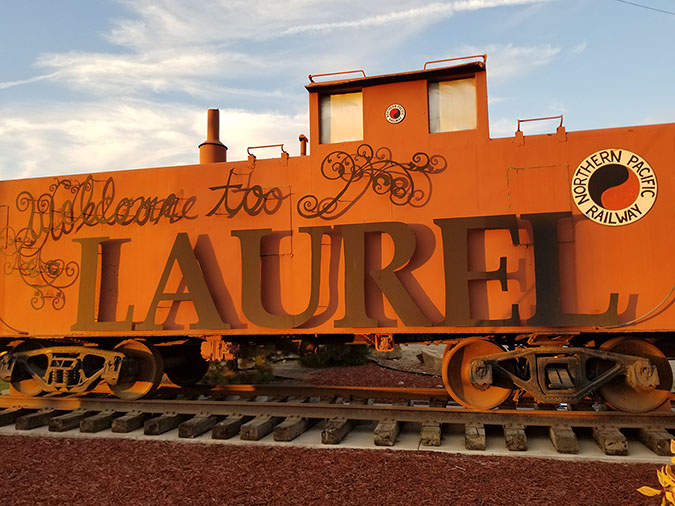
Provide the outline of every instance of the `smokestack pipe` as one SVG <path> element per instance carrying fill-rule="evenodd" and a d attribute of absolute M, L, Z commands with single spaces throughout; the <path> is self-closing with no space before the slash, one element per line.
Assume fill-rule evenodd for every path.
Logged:
<path fill-rule="evenodd" d="M 203 143 L 199 145 L 200 160 L 200 164 L 204 164 L 218 162 L 225 162 L 228 148 L 219 141 L 219 109 L 209 109 L 207 113 L 207 138 Z"/>

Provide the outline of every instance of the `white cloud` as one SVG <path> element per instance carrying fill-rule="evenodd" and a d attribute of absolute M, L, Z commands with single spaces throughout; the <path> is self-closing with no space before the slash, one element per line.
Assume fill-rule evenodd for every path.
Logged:
<path fill-rule="evenodd" d="M 157 0 L 150 2 L 120 0 L 129 10 L 129 17 L 115 22 L 106 37 L 111 43 L 127 50 L 107 53 L 79 52 L 50 53 L 41 55 L 35 63 L 47 73 L 24 81 L 0 83 L 0 88 L 43 80 L 52 80 L 81 92 L 104 95 L 180 92 L 195 96 L 239 95 L 245 93 L 240 87 L 227 84 L 240 77 L 290 75 L 308 62 L 319 62 L 327 69 L 329 62 L 365 61 L 425 29 L 428 25 L 461 12 L 540 3 L 550 0 L 463 0 L 430 2 L 421 0 L 374 0 L 366 3 L 356 0 L 325 2 L 318 0 L 293 0 L 282 2 L 267 0 L 216 0 L 209 2 L 198 0 Z M 344 37 L 344 32 L 332 44 L 325 38 L 337 31 L 358 31 L 358 37 Z M 291 51 L 292 44 L 302 44 L 301 50 Z M 266 93 L 280 93 L 267 87 Z M 317 40 L 317 31 L 322 33 L 321 39 Z M 273 87 L 279 79 L 272 78 Z M 284 44 L 274 41 L 284 38 Z"/>
<path fill-rule="evenodd" d="M 13 81 L 0 82 L 0 90 L 22 85 L 35 83 L 41 81 L 47 80 L 56 77 L 56 73 L 41 75 L 26 79 Z"/>
<path fill-rule="evenodd" d="M 517 46 L 512 44 L 500 45 L 493 44 L 483 48 L 488 55 L 487 65 L 489 74 L 489 85 L 491 89 L 500 87 L 504 83 L 526 75 L 535 68 L 544 67 L 554 62 L 562 53 L 562 48 L 546 44 L 527 46 Z M 490 121 L 490 137 L 512 137 L 517 129 L 517 119 L 527 119 L 526 115 L 512 118 L 499 117 Z M 554 132 L 557 126 L 556 120 L 548 120 L 522 123 L 521 130 L 527 135 L 531 135 Z M 552 100 L 535 116 L 555 116 L 565 113 L 567 109 L 565 103 L 557 100 Z M 490 106 L 503 105 L 508 102 L 513 102 L 513 98 L 509 97 L 489 95 L 488 102 Z M 569 54 L 578 54 L 586 48 L 586 44 L 582 43 L 572 48 Z M 464 46 L 459 50 L 466 53 L 480 51 L 474 46 Z"/>
<path fill-rule="evenodd" d="M 44 54 L 35 63 L 40 67 L 54 71 L 50 75 L 41 77 L 63 83 L 75 89 L 108 96 L 112 94 L 123 95 L 132 93 L 180 91 L 195 96 L 203 97 L 229 95 L 251 95 L 274 96 L 279 94 L 274 91 L 260 91 L 221 86 L 216 79 L 223 74 L 225 69 L 237 65 L 237 55 L 230 53 L 219 53 L 213 50 L 203 50 L 196 52 L 154 51 L 142 54 L 119 55 L 115 54 L 71 52 L 56 54 Z"/>
<path fill-rule="evenodd" d="M 458 0 L 450 1 L 398 0 L 345 0 L 328 2 L 321 0 L 288 0 L 281 2 L 270 0 L 213 0 L 207 3 L 200 0 L 159 0 L 149 3 L 130 0 L 121 0 L 137 17 L 118 21 L 108 36 L 113 43 L 133 48 L 145 48 L 156 47 L 156 43 L 176 45 L 268 39 L 306 32 L 326 31 L 383 26 L 389 30 L 393 24 L 418 24 L 418 29 L 423 29 L 419 21 L 433 21 L 447 17 L 459 12 L 501 7 L 543 3 L 551 0 Z"/>
<path fill-rule="evenodd" d="M 513 119 L 502 118 L 498 118 L 498 119 L 490 121 L 490 138 L 505 137 L 513 137 L 517 129 L 517 121 Z"/>
<path fill-rule="evenodd" d="M 567 111 L 567 107 L 563 102 L 559 101 L 553 101 L 548 104 L 548 109 L 551 115 L 559 115 L 564 113 Z"/>
<path fill-rule="evenodd" d="M 585 51 L 588 46 L 588 42 L 587 41 L 583 41 L 572 48 L 570 52 L 573 56 L 574 55 L 580 54 Z"/>
<path fill-rule="evenodd" d="M 81 173 L 144 167 L 177 165 L 199 163 L 198 145 L 206 138 L 206 112 L 191 106 L 158 104 L 139 100 L 130 100 L 125 102 L 111 101 L 73 105 L 59 105 L 30 110 L 0 109 L 0 164 L 5 179 L 21 178 L 50 174 Z M 298 134 L 307 132 L 307 115 L 261 114 L 239 110 L 221 110 L 221 140 L 229 147 L 228 160 L 246 159 L 246 146 L 285 142 L 287 151 L 294 155 L 298 152 Z"/>
<path fill-rule="evenodd" d="M 484 51 L 488 56 L 487 64 L 489 72 L 490 83 L 499 83 L 527 73 L 531 69 L 549 64 L 560 54 L 561 48 L 546 44 L 526 46 L 517 46 L 512 44 L 500 45 L 492 44 L 481 48 L 465 45 L 458 49 L 457 53 L 472 54 Z"/>
<path fill-rule="evenodd" d="M 382 14 L 341 21 L 313 24 L 297 25 L 285 30 L 282 35 L 306 32 L 320 32 L 336 30 L 382 26 L 390 27 L 393 23 L 416 23 L 437 21 L 451 16 L 459 12 L 470 11 L 505 6 L 510 6 L 537 3 L 543 0 L 462 0 L 453 2 L 435 2 L 417 7 L 399 10 L 391 9 Z"/>
<path fill-rule="evenodd" d="M 509 98 L 501 96 L 488 96 L 488 105 L 491 106 L 497 104 L 508 102 L 514 100 L 511 98 Z"/>
<path fill-rule="evenodd" d="M 673 118 L 675 118 L 675 108 L 671 105 L 663 108 L 658 112 L 650 114 L 646 116 L 636 118 L 633 124 L 638 125 L 643 125 L 664 124 L 668 123 L 672 124 L 674 122 Z"/>

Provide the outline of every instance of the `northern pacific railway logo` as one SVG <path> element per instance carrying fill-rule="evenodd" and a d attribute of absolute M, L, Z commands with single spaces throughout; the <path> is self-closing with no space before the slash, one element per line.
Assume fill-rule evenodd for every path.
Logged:
<path fill-rule="evenodd" d="M 590 155 L 579 164 L 572 178 L 572 196 L 579 210 L 587 217 L 597 223 L 608 226 L 618 226 L 630 224 L 642 218 L 652 207 L 657 195 L 657 182 L 653 169 L 641 156 L 627 150 L 614 148 L 598 151 Z"/>

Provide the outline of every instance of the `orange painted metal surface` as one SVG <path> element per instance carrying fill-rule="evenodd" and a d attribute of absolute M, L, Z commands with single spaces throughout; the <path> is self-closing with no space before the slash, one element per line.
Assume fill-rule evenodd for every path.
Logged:
<path fill-rule="evenodd" d="M 668 331 L 674 330 L 675 240 L 675 123 L 566 133 L 562 126 L 552 134 L 489 139 L 485 64 L 475 63 L 403 74 L 309 84 L 309 156 L 256 158 L 181 166 L 0 182 L 0 243 L 3 268 L 0 277 L 0 337 L 126 336 L 181 335 L 204 336 L 354 334 L 436 335 L 461 334 Z M 477 129 L 429 134 L 428 81 L 475 77 Z M 363 92 L 363 140 L 319 145 L 319 95 L 354 90 Z M 225 160 L 216 132 L 210 129 L 201 160 Z M 394 103 L 406 109 L 401 123 L 388 123 L 384 112 Z M 628 181 L 616 183 L 611 166 L 623 166 Z"/>

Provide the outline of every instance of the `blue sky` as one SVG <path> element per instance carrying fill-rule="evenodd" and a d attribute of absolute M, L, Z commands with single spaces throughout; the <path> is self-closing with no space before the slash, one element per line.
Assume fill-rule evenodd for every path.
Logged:
<path fill-rule="evenodd" d="M 568 131 L 675 121 L 675 15 L 653 9 L 675 13 L 675 0 L 634 0 L 648 9 L 617 0 L 199 0 L 0 0 L 0 175 L 2 179 L 191 163 L 198 161 L 197 145 L 204 139 L 206 108 L 221 108 L 221 139 L 229 148 L 228 159 L 244 159 L 246 146 L 284 142 L 292 156 L 298 153 L 297 136 L 308 131 L 306 75 L 362 68 L 369 75 L 421 69 L 425 61 L 487 52 L 491 136 L 513 135 L 517 119 L 563 114 Z M 552 131 L 556 125 L 542 125 L 536 128 Z"/>

